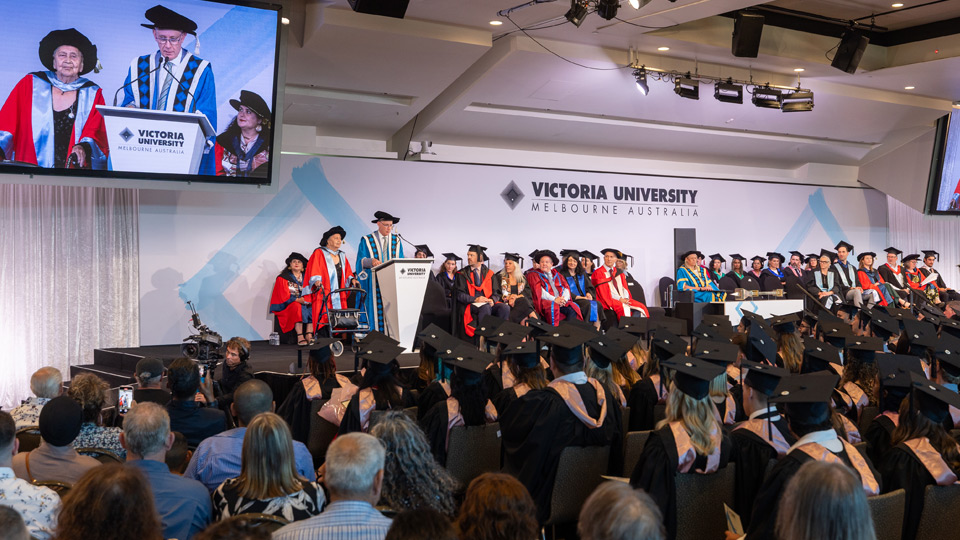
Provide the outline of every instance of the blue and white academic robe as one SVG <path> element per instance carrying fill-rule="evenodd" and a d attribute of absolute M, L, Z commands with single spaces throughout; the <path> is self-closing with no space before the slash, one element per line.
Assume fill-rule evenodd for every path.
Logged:
<path fill-rule="evenodd" d="M 373 330 L 385 332 L 384 312 L 380 289 L 373 271 L 369 269 L 371 265 L 369 259 L 378 259 L 381 264 L 390 260 L 404 257 L 401 241 L 396 234 L 390 234 L 389 242 L 390 246 L 389 253 L 382 254 L 378 242 L 378 234 L 374 232 L 365 236 L 360 239 L 355 267 L 358 271 L 357 277 L 363 289 L 367 291 L 365 302 L 365 309 L 367 313 L 367 318 Z"/>

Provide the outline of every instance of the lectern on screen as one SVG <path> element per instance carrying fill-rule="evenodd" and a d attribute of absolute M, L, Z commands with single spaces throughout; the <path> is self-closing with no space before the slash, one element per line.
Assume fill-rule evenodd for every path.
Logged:
<path fill-rule="evenodd" d="M 274 136 L 280 17 L 280 3 L 207 0 L 32 0 L 28 2 L 8 2 L 0 19 L 0 34 L 5 37 L 4 61 L 0 63 L 0 173 L 86 177 L 256 184 L 271 184 L 271 164 L 275 161 Z"/>

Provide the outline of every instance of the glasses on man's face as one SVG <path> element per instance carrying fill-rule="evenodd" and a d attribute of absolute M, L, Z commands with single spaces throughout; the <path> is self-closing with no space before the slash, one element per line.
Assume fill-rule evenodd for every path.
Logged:
<path fill-rule="evenodd" d="M 162 45 L 174 45 L 181 41 L 183 37 L 182 35 L 174 38 L 159 36 L 155 38 L 158 43 Z"/>

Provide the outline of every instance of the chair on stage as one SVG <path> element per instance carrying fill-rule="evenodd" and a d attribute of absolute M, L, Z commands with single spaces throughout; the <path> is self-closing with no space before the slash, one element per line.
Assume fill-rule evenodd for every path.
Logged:
<path fill-rule="evenodd" d="M 554 528 L 558 525 L 576 522 L 583 504 L 589 496 L 603 480 L 601 476 L 607 473 L 611 448 L 607 446 L 590 446 L 586 447 L 565 447 L 560 455 L 558 468 L 551 496 L 551 510 L 545 525 Z"/>
<path fill-rule="evenodd" d="M 658 281 L 658 286 L 660 305 L 664 308 L 672 310 L 675 290 L 675 280 L 670 277 L 663 277 Z"/>
<path fill-rule="evenodd" d="M 771 274 L 763 273 L 765 274 L 761 274 L 760 281 L 760 290 L 766 292 L 777 290 L 784 288 L 780 281 L 777 277 Z"/>
<path fill-rule="evenodd" d="M 632 474 L 639 460 L 648 439 L 652 431 L 635 431 L 626 433 L 624 448 L 624 453 L 623 466 L 621 476 L 629 478 Z"/>
<path fill-rule="evenodd" d="M 640 302 L 646 306 L 651 319 L 664 317 L 665 313 L 664 308 L 649 305 L 647 302 L 644 289 L 640 283 L 635 280 L 628 273 L 627 286 L 632 298 L 635 300 Z"/>
<path fill-rule="evenodd" d="M 464 487 L 480 474 L 499 471 L 501 466 L 501 446 L 500 427 L 499 423 L 491 423 L 480 426 L 461 426 L 453 427 L 450 431 L 446 467 L 453 477 Z"/>
<path fill-rule="evenodd" d="M 956 516 L 960 514 L 960 483 L 946 486 L 928 485 L 924 495 L 924 503 L 916 538 L 920 540 L 955 540 L 957 536 Z"/>
<path fill-rule="evenodd" d="M 733 292 L 737 287 L 736 283 L 730 275 L 726 275 L 719 279 L 718 285 L 721 290 L 728 292 Z"/>
<path fill-rule="evenodd" d="M 877 540 L 900 540 L 905 514 L 905 489 L 898 490 L 878 496 L 868 497 L 867 500 L 873 519 Z"/>
<path fill-rule="evenodd" d="M 723 504 L 733 507 L 736 463 L 732 463 L 712 474 L 703 474 L 689 473 L 676 475 L 677 540 L 699 540 L 711 538 L 723 538 L 727 525 Z"/>

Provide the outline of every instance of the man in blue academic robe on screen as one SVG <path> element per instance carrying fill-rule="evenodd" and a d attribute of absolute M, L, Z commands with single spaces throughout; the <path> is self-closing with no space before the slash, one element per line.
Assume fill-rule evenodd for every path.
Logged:
<path fill-rule="evenodd" d="M 384 311 L 379 285 L 371 268 L 393 259 L 403 258 L 403 249 L 399 236 L 391 231 L 394 226 L 400 219 L 384 211 L 376 211 L 373 223 L 377 224 L 378 230 L 361 238 L 359 242 L 357 260 L 354 268 L 363 269 L 358 275 L 361 285 L 367 292 L 365 306 L 367 317 L 372 329 L 385 333 Z"/>
<path fill-rule="evenodd" d="M 181 112 L 199 112 L 205 115 L 215 130 L 217 130 L 217 111 L 215 82 L 212 68 L 209 62 L 182 48 L 187 33 L 196 36 L 197 24 L 188 18 L 161 5 L 157 5 L 147 10 L 144 15 L 151 23 L 140 25 L 151 30 L 159 48 L 156 52 L 133 59 L 123 86 L 124 96 L 121 105 L 145 109 Z M 213 149 L 213 138 L 211 138 L 201 161 L 199 174 L 215 175 L 215 162 Z"/>

